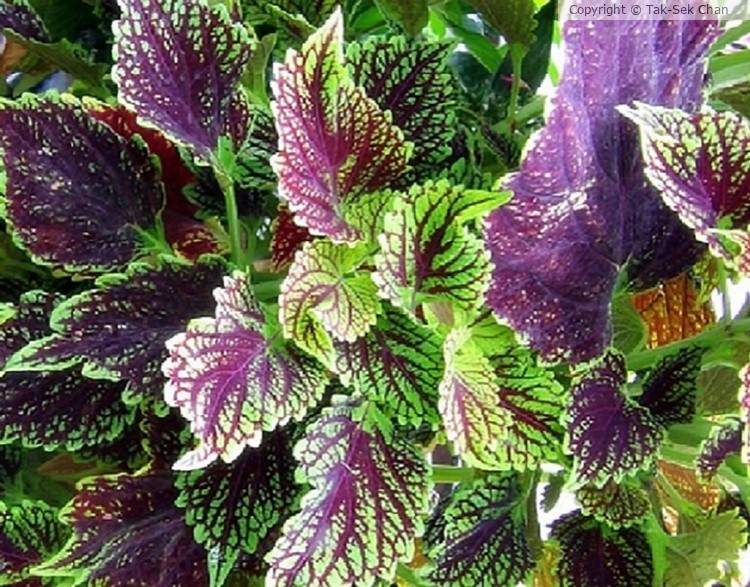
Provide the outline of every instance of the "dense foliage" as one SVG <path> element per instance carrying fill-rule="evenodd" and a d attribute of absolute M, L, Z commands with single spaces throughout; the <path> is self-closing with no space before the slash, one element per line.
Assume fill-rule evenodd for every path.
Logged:
<path fill-rule="evenodd" d="M 750 273 L 750 155 L 748 22 L 728 30 L 717 21 L 559 21 L 556 0 L 285 0 L 0 0 L 0 585 L 369 587 L 374 586 L 691 586 L 739 584 L 749 511 L 750 303 L 732 308 L 727 284 Z M 574 495 L 576 506 L 544 528 L 539 509 L 552 510 L 561 495 Z M 715 319 L 710 294 L 721 299 L 725 316 Z"/>

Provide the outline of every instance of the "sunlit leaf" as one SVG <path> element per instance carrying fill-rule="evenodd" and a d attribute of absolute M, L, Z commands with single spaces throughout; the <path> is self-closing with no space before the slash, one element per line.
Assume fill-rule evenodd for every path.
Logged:
<path fill-rule="evenodd" d="M 697 506 L 707 512 L 712 510 L 718 505 L 720 497 L 720 487 L 714 483 L 708 483 L 698 478 L 696 469 L 664 460 L 658 460 L 658 474 L 656 481 L 656 486 L 665 502 L 678 506 L 681 504 L 674 504 L 670 494 L 675 491 L 678 497 Z"/>

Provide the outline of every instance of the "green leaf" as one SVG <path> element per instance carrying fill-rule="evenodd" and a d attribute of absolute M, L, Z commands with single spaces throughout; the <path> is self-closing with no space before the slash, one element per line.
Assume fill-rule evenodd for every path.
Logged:
<path fill-rule="evenodd" d="M 619 350 L 625 355 L 642 349 L 647 340 L 648 334 L 646 327 L 640 315 L 636 310 L 633 304 L 632 297 L 628 295 L 621 295 L 614 298 L 612 305 L 613 346 Z"/>
<path fill-rule="evenodd" d="M 537 24 L 534 18 L 535 8 L 534 0 L 469 0 L 469 2 L 478 8 L 485 20 L 498 30 L 509 44 L 518 44 L 528 49 L 534 41 L 533 31 Z"/>
<path fill-rule="evenodd" d="M 297 255 L 282 286 L 279 301 L 279 319 L 282 325 L 284 336 L 294 340 L 297 345 L 330 366 L 333 362 L 333 340 L 352 342 L 366 334 L 376 322 L 380 307 L 377 290 L 369 271 L 358 270 L 359 265 L 366 257 L 366 249 L 363 244 L 352 248 L 345 244 L 336 245 L 324 240 L 318 240 L 306 243 Z"/>
<path fill-rule="evenodd" d="M 539 366 L 531 352 L 517 345 L 511 330 L 490 323 L 491 327 L 484 330 L 456 329 L 448 337 L 444 346 L 446 372 L 440 387 L 441 396 L 439 406 L 445 425 L 447 438 L 454 443 L 457 451 L 467 462 L 476 467 L 490 470 L 525 469 L 535 467 L 538 461 L 555 459 L 561 439 L 560 419 L 564 400 L 561 387 L 552 373 Z"/>
<path fill-rule="evenodd" d="M 718 567 L 719 561 L 736 562 L 740 549 L 745 545 L 747 538 L 745 520 L 737 515 L 737 509 L 719 514 L 709 519 L 704 526 L 695 532 L 672 537 L 667 544 L 667 567 L 665 575 L 665 587 L 701 587 L 722 577 Z"/>
<path fill-rule="evenodd" d="M 713 95 L 731 107 L 740 114 L 746 117 L 750 117 L 750 77 L 742 82 L 719 90 Z"/>
<path fill-rule="evenodd" d="M 378 7 L 386 18 L 397 23 L 408 35 L 415 36 L 427 25 L 429 17 L 427 0 L 375 0 Z"/>
<path fill-rule="evenodd" d="M 584 514 L 592 516 L 614 528 L 627 527 L 638 524 L 644 520 L 650 511 L 650 503 L 648 495 L 640 487 L 626 482 L 620 483 L 609 482 L 601 488 L 591 485 L 582 486 L 576 493 L 576 499 L 580 504 Z"/>

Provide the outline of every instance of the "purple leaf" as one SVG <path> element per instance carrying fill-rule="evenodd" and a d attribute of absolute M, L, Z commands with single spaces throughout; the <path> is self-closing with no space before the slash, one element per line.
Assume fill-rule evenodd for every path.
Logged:
<path fill-rule="evenodd" d="M 428 554 L 435 563 L 435 568 L 430 570 L 429 578 L 436 585 L 449 585 L 453 587 L 473 587 L 485 584 L 490 576 L 495 585 L 516 585 L 523 581 L 535 563 L 526 535 L 525 508 L 525 498 L 514 473 L 502 476 L 492 475 L 477 481 L 469 487 L 457 490 L 444 513 L 445 523 L 443 540 Z"/>
<path fill-rule="evenodd" d="M 328 377 L 324 368 L 313 359 L 303 354 L 291 344 L 275 341 L 276 333 L 252 294 L 247 277 L 238 271 L 224 279 L 224 286 L 215 291 L 216 305 L 215 318 L 194 319 L 185 331 L 168 340 L 169 357 L 162 366 L 168 380 L 164 393 L 168 404 L 179 408 L 184 417 L 191 422 L 191 430 L 200 440 L 199 447 L 181 458 L 174 468 L 192 469 L 202 467 L 219 457 L 228 462 L 235 460 L 246 446 L 259 446 L 263 431 L 272 431 L 292 419 L 300 420 L 311 406 L 317 403 L 323 395 Z"/>
<path fill-rule="evenodd" d="M 565 418 L 567 428 L 566 449 L 574 457 L 574 473 L 577 481 L 582 484 L 591 483 L 601 486 L 610 479 L 619 482 L 622 478 L 643 468 L 653 461 L 662 439 L 664 431 L 657 419 L 652 416 L 648 410 L 626 397 L 622 390 L 627 380 L 627 372 L 622 355 L 609 351 L 576 382 L 571 389 L 569 403 Z"/>
<path fill-rule="evenodd" d="M 557 572 L 560 587 L 599 587 L 603 586 L 632 587 L 644 587 L 652 585 L 652 578 L 654 573 L 651 550 L 648 540 L 641 530 L 636 528 L 614 529 L 576 511 L 566 515 L 556 521 L 552 526 L 551 538 L 560 544 L 560 552 Z"/>
<path fill-rule="evenodd" d="M 519 171 L 504 183 L 515 194 L 510 203 L 489 216 L 485 235 L 495 268 L 487 300 L 496 313 L 529 338 L 531 345 L 547 360 L 585 361 L 601 354 L 612 338 L 609 305 L 619 269 L 628 262 L 648 275 L 630 272 L 630 279 L 648 287 L 656 279 L 669 277 L 681 271 L 696 260 L 692 237 L 683 229 L 645 180 L 634 129 L 616 112 L 616 105 L 638 100 L 693 110 L 700 102 L 705 52 L 718 30 L 715 21 L 602 21 L 591 27 L 589 21 L 567 21 L 563 34 L 566 49 L 565 69 L 545 125 L 529 142 L 529 150 Z M 613 62 L 613 55 L 628 55 L 627 59 Z"/>
<path fill-rule="evenodd" d="M 42 42 L 50 42 L 51 40 L 48 32 L 42 20 L 27 1 L 29 0 L 4 0 L 0 5 L 0 36 L 2 33 L 3 29 L 9 29 L 26 39 L 34 40 Z"/>
<path fill-rule="evenodd" d="M 183 328 L 191 317 L 209 312 L 213 309 L 212 289 L 221 283 L 223 263 L 213 257 L 195 265 L 164 259 L 160 268 L 139 264 L 131 266 L 127 274 L 101 277 L 95 288 L 74 296 L 58 306 L 52 316 L 51 325 L 55 334 L 30 344 L 16 355 L 8 366 L 14 369 L 61 369 L 83 362 L 85 375 L 98 378 L 128 381 L 131 399 L 142 396 L 161 397 L 164 379 L 161 373 L 161 364 L 167 356 L 165 342 Z"/>
<path fill-rule="evenodd" d="M 651 371 L 643 382 L 643 392 L 639 399 L 639 403 L 649 411 L 658 424 L 666 428 L 676 423 L 690 423 L 696 411 L 697 378 L 701 368 L 701 361 L 705 349 L 694 347 L 682 350 L 661 360 Z"/>
<path fill-rule="evenodd" d="M 4 152 L 4 163 L 7 170 L 7 213 L 15 238 L 39 261 L 72 271 L 103 271 L 123 267 L 138 253 L 142 243 L 137 231 L 153 228 L 157 214 L 164 204 L 164 193 L 158 168 L 143 145 L 119 135 L 106 125 L 94 120 L 72 97 L 49 97 L 42 99 L 29 95 L 22 100 L 0 107 L 0 147 Z"/>
<path fill-rule="evenodd" d="M 250 58 L 251 40 L 243 23 L 236 21 L 222 4 L 211 5 L 201 0 L 119 0 L 123 18 L 113 23 L 115 38 L 114 52 L 116 63 L 112 73 L 113 80 L 118 84 L 120 101 L 135 110 L 143 123 L 158 128 L 177 142 L 192 147 L 200 159 L 208 161 L 220 138 L 228 129 L 231 103 L 236 97 L 238 81 Z"/>
<path fill-rule="evenodd" d="M 300 464 L 298 473 L 313 488 L 302 500 L 302 511 L 289 520 L 268 559 L 271 566 L 266 582 L 281 587 L 312 585 L 319 587 L 371 586 L 378 577 L 388 580 L 392 579 L 397 563 L 410 561 L 414 554 L 414 539 L 423 532 L 422 517 L 427 511 L 427 466 L 418 448 L 398 437 L 387 438 L 379 431 L 366 429 L 363 424 L 353 421 L 350 408 L 339 406 L 327 410 L 309 428 L 305 437 L 295 448 L 295 455 Z"/>
<path fill-rule="evenodd" d="M 620 112 L 638 125 L 641 132 L 641 144 L 646 166 L 646 176 L 659 191 L 663 200 L 695 234 L 698 239 L 709 244 L 716 255 L 728 255 L 712 230 L 716 228 L 721 217 L 731 217 L 731 227 L 745 229 L 750 217 L 750 207 L 747 196 L 750 191 L 750 126 L 745 118 L 730 111 L 719 113 L 710 110 L 692 114 L 683 111 L 637 103 L 633 108 L 621 106 Z"/>
<path fill-rule="evenodd" d="M 208 587 L 207 552 L 195 542 L 180 510 L 173 504 L 178 492 L 174 489 L 172 472 L 147 471 L 136 475 L 125 474 L 93 478 L 83 481 L 76 496 L 64 509 L 61 515 L 63 521 L 72 526 L 74 533 L 62 551 L 35 569 L 39 573 L 48 576 L 76 576 L 88 584 L 117 585 L 147 585 L 151 587 L 171 587 L 178 585 Z"/>
<path fill-rule="evenodd" d="M 308 227 L 313 234 L 328 236 L 336 242 L 351 242 L 362 238 L 360 230 L 347 222 L 345 214 L 362 196 L 385 187 L 405 170 L 410 151 L 401 131 L 391 123 L 389 116 L 367 97 L 364 90 L 353 83 L 345 66 L 343 52 L 343 22 L 341 11 L 337 10 L 320 29 L 310 37 L 299 52 L 290 50 L 284 63 L 276 66 L 273 90 L 275 100 L 272 105 L 279 137 L 279 152 L 272 158 L 272 165 L 279 178 L 279 194 L 288 201 L 299 225 Z"/>
<path fill-rule="evenodd" d="M 701 443 L 698 457 L 695 464 L 698 475 L 703 482 L 711 480 L 727 457 L 733 454 L 738 454 L 742 451 L 743 433 L 743 423 L 737 419 L 729 419 L 714 426 L 708 438 Z"/>
<path fill-rule="evenodd" d="M 424 424 L 434 428 L 441 420 L 437 408 L 438 396 L 437 392 L 444 368 L 440 338 L 429 329 L 417 323 L 394 308 L 387 308 L 384 316 L 380 317 L 375 327 L 366 335 L 351 343 L 336 343 L 336 370 L 342 383 L 375 402 L 386 415 L 393 415 L 400 424 L 418 427 Z"/>

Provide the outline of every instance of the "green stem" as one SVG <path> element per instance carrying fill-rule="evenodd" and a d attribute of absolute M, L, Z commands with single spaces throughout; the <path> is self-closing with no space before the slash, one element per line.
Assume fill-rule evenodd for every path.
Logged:
<path fill-rule="evenodd" d="M 263 301 L 273 300 L 279 297 L 280 287 L 283 281 L 281 278 L 274 281 L 266 281 L 253 284 L 253 291 L 258 300 Z"/>
<path fill-rule="evenodd" d="M 540 471 L 538 470 L 530 474 L 528 483 L 525 508 L 526 514 L 526 523 L 525 532 L 529 546 L 535 559 L 539 559 L 543 553 L 544 545 L 540 533 L 540 526 L 538 518 L 537 501 L 537 488 L 540 477 Z"/>
<path fill-rule="evenodd" d="M 428 587 L 428 584 L 414 572 L 414 570 L 399 562 L 396 569 L 396 577 L 397 577 L 407 584 L 414 587 Z"/>
<path fill-rule="evenodd" d="M 226 211 L 226 216 L 230 241 L 230 252 L 231 260 L 239 269 L 246 269 L 242 241 L 242 234 L 235 193 L 234 180 L 221 168 L 215 165 L 216 177 L 224 195 Z"/>
<path fill-rule="evenodd" d="M 446 465 L 432 465 L 432 479 L 435 484 L 448 484 L 459 483 L 473 478 L 474 474 L 473 468 L 467 467 L 458 467 Z"/>
<path fill-rule="evenodd" d="M 14 269 L 19 270 L 25 273 L 33 273 L 42 277 L 46 277 L 48 274 L 45 270 L 30 263 L 22 261 L 17 261 L 10 259 L 0 260 L 0 270 L 9 269 Z"/>
<path fill-rule="evenodd" d="M 516 44 L 510 44 L 510 52 L 513 74 L 509 103 L 506 119 L 509 128 L 512 132 L 514 129 L 515 118 L 522 78 L 522 65 L 526 50 L 523 46 Z"/>
<path fill-rule="evenodd" d="M 712 346 L 718 343 L 724 342 L 735 335 L 750 332 L 750 317 L 727 323 L 721 322 L 706 330 L 692 337 L 650 350 L 633 353 L 627 357 L 627 363 L 630 370 L 636 371 L 651 367 L 662 358 L 685 348 L 697 345 L 706 346 Z"/>
<path fill-rule="evenodd" d="M 723 316 L 722 321 L 726 323 L 731 322 L 732 318 L 731 298 L 729 292 L 729 280 L 726 268 L 723 262 L 718 263 L 718 287 L 721 297 Z"/>

